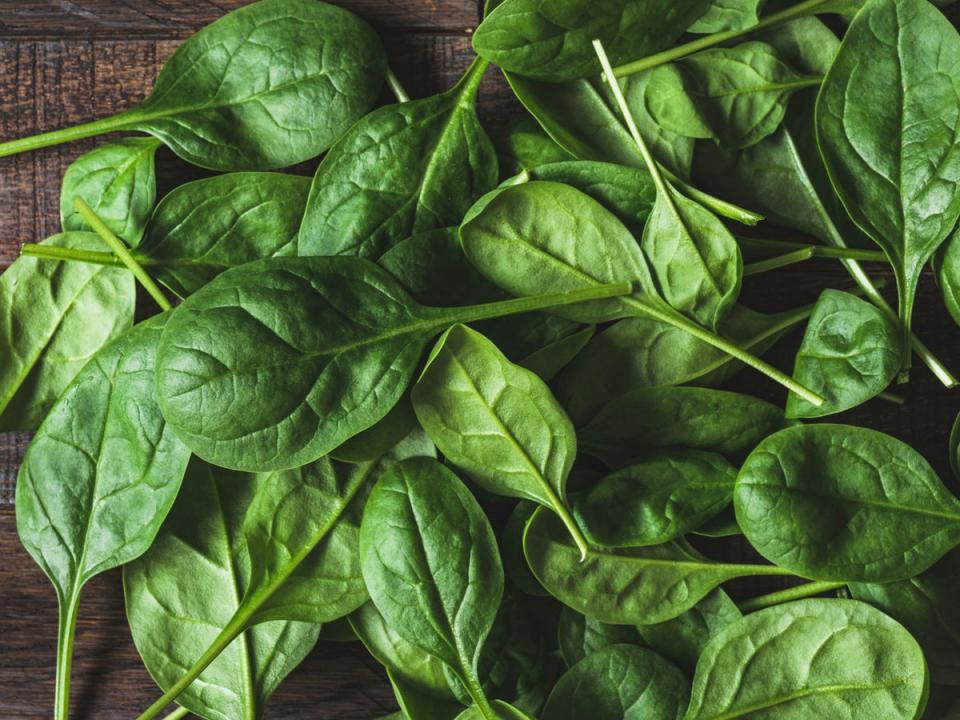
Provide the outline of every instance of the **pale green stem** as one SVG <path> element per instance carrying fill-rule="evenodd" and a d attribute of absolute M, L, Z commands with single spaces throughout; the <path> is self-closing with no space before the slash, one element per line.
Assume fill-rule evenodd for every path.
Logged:
<path fill-rule="evenodd" d="M 107 244 L 164 311 L 170 310 L 172 305 L 149 275 L 133 256 L 124 244 L 98 217 L 82 198 L 76 197 L 74 201 L 74 207 L 84 220 Z"/>
<path fill-rule="evenodd" d="M 126 267 L 122 261 L 114 254 L 110 252 L 104 252 L 92 251 L 74 248 L 54 247 L 31 243 L 25 243 L 20 251 L 23 256 L 34 257 L 50 260 L 80 262 L 105 266 Z M 143 264 L 143 258 L 137 259 Z"/>
<path fill-rule="evenodd" d="M 388 67 L 386 73 L 386 81 L 391 90 L 399 103 L 404 103 L 409 102 L 411 98 L 393 71 L 392 68 Z"/>
<path fill-rule="evenodd" d="M 683 58 L 700 51 L 715 47 L 798 17 L 817 12 L 817 8 L 833 0 L 807 0 L 782 11 L 772 14 L 761 19 L 755 25 L 742 29 L 725 31 L 709 35 L 617 67 L 613 72 L 614 76 L 619 78 L 644 71 Z"/>
<path fill-rule="evenodd" d="M 486 720 L 499 720 L 499 716 L 491 705 L 484 692 L 473 670 L 465 664 L 461 663 L 460 679 L 461 679 L 467 692 L 475 705 Z"/>
<path fill-rule="evenodd" d="M 788 602 L 820 595 L 844 587 L 846 583 L 840 582 L 810 582 L 791 588 L 746 600 L 738 604 L 742 612 L 751 612 Z"/>
<path fill-rule="evenodd" d="M 59 612 L 56 669 L 54 715 L 55 720 L 69 720 L 69 705 L 73 648 L 79 604 L 79 590 L 60 603 Z"/>
<path fill-rule="evenodd" d="M 814 257 L 815 254 L 813 248 L 805 248 L 782 255 L 745 265 L 743 269 L 743 274 L 745 277 L 758 274 L 785 267 L 806 261 Z"/>
<path fill-rule="evenodd" d="M 887 391 L 883 391 L 877 395 L 877 398 L 887 401 L 897 405 L 902 405 L 905 403 L 905 399 L 901 396 Z"/>
<path fill-rule="evenodd" d="M 848 259 L 875 262 L 887 262 L 887 257 L 882 251 L 865 249 L 827 246 L 781 240 L 760 239 L 737 236 L 737 242 L 741 247 L 762 252 L 774 252 L 798 250 L 812 248 L 815 257 L 820 258 Z"/>
<path fill-rule="evenodd" d="M 130 129 L 131 118 L 124 112 L 99 120 L 71 127 L 6 142 L 0 144 L 0 158 L 28 151 L 95 136 L 110 132 Z"/>
<path fill-rule="evenodd" d="M 764 220 L 764 216 L 737 205 L 718 198 L 700 190 L 682 180 L 660 164 L 659 169 L 674 187 L 693 200 L 708 208 L 718 215 L 748 226 L 755 226 Z"/>
<path fill-rule="evenodd" d="M 189 710 L 184 707 L 179 707 L 173 711 L 163 718 L 163 720 L 180 720 L 185 717 L 189 714 Z"/>

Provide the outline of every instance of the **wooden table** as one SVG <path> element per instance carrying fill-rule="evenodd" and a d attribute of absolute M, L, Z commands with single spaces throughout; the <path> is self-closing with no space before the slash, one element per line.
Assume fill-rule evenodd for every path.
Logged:
<path fill-rule="evenodd" d="M 185 37 L 246 0 L 0 0 L 0 139 L 9 139 L 91 120 L 130 106 L 145 97 L 161 64 Z M 51 586 L 17 541 L 12 501 L 16 469 L 28 439 L 25 435 L 0 434 L 0 685 L 0 717 L 11 720 L 50 717 L 53 695 L 56 607 Z M 140 663 L 124 621 L 118 572 L 109 572 L 93 580 L 84 591 L 75 650 L 71 717 L 104 720 L 134 717 L 156 697 L 158 691 Z M 469 34 L 480 18 L 477 0 L 340 0 L 341 4 L 371 21 L 380 31 L 397 74 L 415 98 L 449 87 L 471 60 Z M 268 706 L 268 718 L 364 720 L 391 712 L 396 707 L 380 667 L 355 644 L 322 643 L 282 686 Z M 88 140 L 0 160 L 0 271 L 16 258 L 21 243 L 37 241 L 58 231 L 59 184 L 67 164 L 98 141 Z M 946 440 L 960 397 L 947 391 L 920 366 L 903 392 L 908 400 L 900 409 L 876 400 L 842 419 L 884 430 L 916 445 L 947 478 Z M 766 309 L 783 309 L 814 300 L 820 286 L 849 287 L 850 280 L 838 266 L 825 261 L 796 270 L 779 272 L 775 280 L 748 280 L 746 296 Z M 926 277 L 918 301 L 916 327 L 945 363 L 960 373 L 960 331 L 945 312 L 931 277 Z M 492 128 L 518 113 L 518 106 L 493 70 L 481 90 L 481 115 Z M 164 149 L 158 156 L 161 192 L 196 174 Z M 752 374 L 742 374 L 738 387 L 782 401 L 782 391 Z M 776 364 L 789 369 L 796 339 L 771 354 Z"/>

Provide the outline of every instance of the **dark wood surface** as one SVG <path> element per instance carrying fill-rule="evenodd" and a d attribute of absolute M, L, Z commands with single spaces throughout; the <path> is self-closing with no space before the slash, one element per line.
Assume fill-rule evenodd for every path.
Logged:
<path fill-rule="evenodd" d="M 246 0 L 0 0 L 0 141 L 91 120 L 130 106 L 146 96 L 159 67 L 185 36 Z M 28 439 L 25 435 L 0 433 L 0 716 L 14 720 L 49 717 L 52 704 L 56 611 L 52 588 L 17 541 L 12 501 L 16 469 Z M 79 720 L 132 718 L 158 695 L 155 687 L 140 663 L 124 621 L 118 571 L 98 576 L 84 591 L 74 658 L 73 717 Z M 470 62 L 469 34 L 480 16 L 476 0 L 339 0 L 371 21 L 381 32 L 397 74 L 415 97 L 447 88 Z M 323 642 L 283 685 L 268 707 L 268 719 L 367 719 L 389 713 L 395 706 L 381 670 L 358 646 Z M 0 160 L 0 271 L 17 256 L 21 243 L 35 241 L 58 231 L 58 194 L 65 166 L 98 141 L 89 140 Z M 881 429 L 916 445 L 945 477 L 949 475 L 946 453 L 947 433 L 960 404 L 957 392 L 948 392 L 920 365 L 902 391 L 906 401 L 901 408 L 876 400 L 841 419 Z M 822 286 L 847 287 L 851 281 L 837 265 L 823 262 L 746 281 L 745 296 L 763 309 L 785 309 L 813 301 Z M 931 277 L 925 277 L 916 312 L 917 330 L 951 369 L 960 373 L 960 332 L 944 310 Z M 516 115 L 519 107 L 493 71 L 481 91 L 481 114 L 490 127 Z M 158 155 L 161 192 L 196 174 L 165 150 Z M 743 373 L 736 383 L 740 389 L 783 401 L 780 389 L 751 373 Z M 796 344 L 796 336 L 772 353 L 773 362 L 788 370 Z"/>

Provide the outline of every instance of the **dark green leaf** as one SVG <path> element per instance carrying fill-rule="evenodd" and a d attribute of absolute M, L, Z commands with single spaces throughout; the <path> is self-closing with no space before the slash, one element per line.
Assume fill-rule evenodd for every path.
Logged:
<path fill-rule="evenodd" d="M 507 125 L 500 133 L 494 134 L 493 139 L 498 155 L 501 177 L 508 177 L 525 170 L 529 170 L 547 164 L 571 160 L 572 156 L 552 139 L 530 115 L 523 115 Z"/>
<path fill-rule="evenodd" d="M 561 613 L 558 628 L 559 647 L 565 663 L 570 668 L 585 658 L 607 647 L 618 644 L 641 644 L 641 638 L 635 629 L 628 625 L 613 625 L 602 623 L 564 606 Z"/>
<path fill-rule="evenodd" d="M 687 30 L 692 33 L 712 34 L 729 30 L 742 30 L 757 24 L 759 13 L 766 0 L 713 0 L 710 7 L 703 16 Z"/>

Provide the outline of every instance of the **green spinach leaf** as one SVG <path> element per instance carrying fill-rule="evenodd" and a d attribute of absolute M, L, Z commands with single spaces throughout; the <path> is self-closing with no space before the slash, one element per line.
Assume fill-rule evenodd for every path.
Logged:
<path fill-rule="evenodd" d="M 631 625 L 612 625 L 603 623 L 564 606 L 558 622 L 558 636 L 559 648 L 567 667 L 571 668 L 585 658 L 592 655 L 609 646 L 626 644 L 641 645 L 641 637 Z"/>
<path fill-rule="evenodd" d="M 524 115 L 509 123 L 500 133 L 494 133 L 492 138 L 498 154 L 498 161 L 501 177 L 507 178 L 518 173 L 544 165 L 571 160 L 572 156 L 555 142 L 530 115 Z"/>
<path fill-rule="evenodd" d="M 571 720 L 588 717 L 598 720 L 624 720 L 634 718 L 648 720 L 681 720 L 689 699 L 689 681 L 674 665 L 653 651 L 633 645 L 615 644 L 599 650 L 580 661 L 561 677 L 550 696 L 541 716 L 542 720 Z"/>
<path fill-rule="evenodd" d="M 806 720 L 812 717 L 827 717 L 845 720 L 870 717 L 909 720 L 920 717 L 926 701 L 928 678 L 923 655 L 917 643 L 902 626 L 866 604 L 854 601 L 814 599 L 791 603 L 752 613 L 725 629 L 710 642 L 697 664 L 690 705 L 684 720 L 704 720 L 765 715 L 783 720 Z"/>
<path fill-rule="evenodd" d="M 839 196 L 851 217 L 887 254 L 897 276 L 900 316 L 905 333 L 910 330 L 916 288 L 921 270 L 955 226 L 960 215 L 960 143 L 960 79 L 954 71 L 960 66 L 960 35 L 935 7 L 924 0 L 869 0 L 854 19 L 820 91 L 816 113 L 817 137 L 826 168 Z"/>
<path fill-rule="evenodd" d="M 298 255 L 354 255 L 376 259 L 396 243 L 412 235 L 457 224 L 474 201 L 495 186 L 498 176 L 496 151 L 476 116 L 475 97 L 487 64 L 477 59 L 458 84 L 449 91 L 429 98 L 383 107 L 363 118 L 326 154 L 315 175 L 299 235 Z"/>
<path fill-rule="evenodd" d="M 111 339 L 130 327 L 133 320 L 135 297 L 134 277 L 124 269 L 25 257 L 20 257 L 0 277 L 0 344 L 4 349 L 0 356 L 0 432 L 36 429 L 56 399 L 92 356 Z M 52 236 L 40 244 L 43 248 L 102 249 L 106 247 L 94 233 L 71 232 Z"/>
<path fill-rule="evenodd" d="M 926 570 L 960 541 L 960 501 L 949 493 L 928 463 L 913 448 L 883 433 L 853 426 L 822 424 L 790 427 L 775 434 L 760 443 L 741 468 L 734 495 L 737 519 L 750 544 L 771 562 L 810 579 L 832 581 L 889 582 L 908 579 Z"/>
<path fill-rule="evenodd" d="M 356 16 L 337 6 L 313 0 L 261 0 L 232 12 L 197 33 L 178 48 L 161 70 L 150 97 L 137 106 L 113 116 L 76 127 L 0 144 L 0 157 L 108 132 L 136 130 L 152 134 L 189 163 L 216 170 L 263 170 L 289 166 L 316 156 L 331 146 L 353 123 L 367 112 L 377 98 L 386 69 L 384 51 L 374 30 Z"/>
<path fill-rule="evenodd" d="M 60 197 L 61 224 L 65 231 L 91 231 L 74 208 L 74 199 L 78 197 L 84 200 L 113 232 L 133 247 L 138 244 L 156 201 L 155 154 L 161 143 L 153 137 L 127 137 L 105 144 L 81 156 L 68 167 L 63 179 Z"/>
<path fill-rule="evenodd" d="M 574 517 L 591 543 L 611 547 L 637 547 L 662 544 L 690 532 L 720 512 L 731 503 L 737 472 L 721 455 L 699 451 L 687 450 L 660 454 L 638 464 L 629 466 L 608 476 L 577 498 Z"/>
<path fill-rule="evenodd" d="M 742 30 L 756 25 L 759 19 L 759 13 L 766 0 L 713 0 L 710 7 L 703 16 L 688 28 L 688 32 L 707 34 L 723 32 L 729 30 Z"/>
<path fill-rule="evenodd" d="M 898 374 L 904 353 L 903 338 L 894 319 L 873 305 L 850 294 L 834 290 L 826 290 L 821 294 L 810 318 L 794 367 L 794 378 L 827 399 L 824 405 L 816 407 L 792 394 L 788 396 L 785 415 L 789 418 L 812 418 L 837 413 L 857 406 L 884 391 Z"/>

